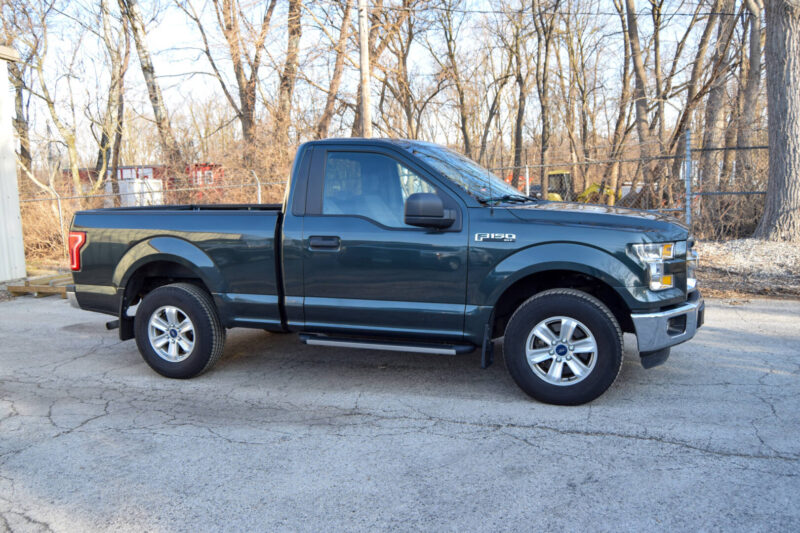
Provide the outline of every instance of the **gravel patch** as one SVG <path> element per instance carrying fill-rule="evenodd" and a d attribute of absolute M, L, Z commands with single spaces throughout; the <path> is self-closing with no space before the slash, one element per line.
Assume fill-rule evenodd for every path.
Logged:
<path fill-rule="evenodd" d="M 696 246 L 699 256 L 699 277 L 702 287 L 709 288 L 714 295 L 724 296 L 717 291 L 792 297 L 800 296 L 800 247 L 788 243 L 764 241 L 755 239 L 740 239 L 722 242 L 698 242 Z"/>

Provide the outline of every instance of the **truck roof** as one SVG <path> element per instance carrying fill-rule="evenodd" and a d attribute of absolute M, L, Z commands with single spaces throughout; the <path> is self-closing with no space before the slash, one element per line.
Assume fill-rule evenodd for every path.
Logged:
<path fill-rule="evenodd" d="M 383 145 L 401 148 L 405 148 L 410 144 L 433 144 L 416 140 L 393 138 L 374 138 L 352 137 L 343 137 L 341 138 L 330 138 L 319 140 L 309 141 L 302 144 L 309 145 L 344 144 L 360 144 Z"/>

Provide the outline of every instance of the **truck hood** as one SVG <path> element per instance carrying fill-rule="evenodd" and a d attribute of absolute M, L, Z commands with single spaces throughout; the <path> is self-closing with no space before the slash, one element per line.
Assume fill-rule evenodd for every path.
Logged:
<path fill-rule="evenodd" d="M 688 237 L 688 227 L 673 217 L 652 211 L 576 203 L 539 201 L 541 202 L 522 205 L 506 205 L 509 212 L 523 221 L 612 228 L 623 231 L 647 232 L 653 240 L 682 240 Z"/>

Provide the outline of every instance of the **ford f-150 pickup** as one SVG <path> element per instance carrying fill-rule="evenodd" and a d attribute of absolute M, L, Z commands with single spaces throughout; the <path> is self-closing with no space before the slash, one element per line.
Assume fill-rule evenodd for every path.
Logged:
<path fill-rule="evenodd" d="M 75 214 L 68 241 L 74 282 L 67 294 L 79 308 L 116 316 L 106 326 L 118 329 L 121 340 L 134 338 L 147 365 L 169 378 L 190 378 L 210 369 L 222 354 L 227 328 L 241 327 L 296 333 L 308 345 L 456 355 L 479 349 L 483 368 L 492 363 L 494 341 L 502 337 L 503 356 L 509 373 L 524 392 L 542 402 L 579 405 L 597 398 L 614 382 L 623 362 L 623 331 L 635 334 L 643 367 L 664 363 L 672 346 L 691 339 L 703 321 L 704 302 L 696 286 L 693 241 L 686 227 L 669 217 L 651 212 L 547 201 L 524 196 L 482 167 L 452 150 L 430 143 L 402 140 L 334 139 L 304 143 L 298 150 L 282 205 L 190 205 L 86 210 Z"/>

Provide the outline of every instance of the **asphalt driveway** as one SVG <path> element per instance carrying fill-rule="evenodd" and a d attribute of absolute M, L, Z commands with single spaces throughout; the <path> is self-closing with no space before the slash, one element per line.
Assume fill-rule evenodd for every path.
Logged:
<path fill-rule="evenodd" d="M 132 340 L 122 343 L 103 327 L 106 317 L 72 309 L 62 300 L 25 297 L 0 304 L 0 530 L 241 531 L 428 530 L 432 531 L 653 530 L 798 531 L 800 523 L 800 301 L 755 300 L 745 304 L 709 300 L 705 326 L 694 341 L 675 349 L 666 366 L 644 371 L 630 350 L 617 383 L 601 398 L 583 407 L 554 407 L 529 401 L 507 375 L 501 357 L 488 371 L 479 370 L 479 354 L 451 357 L 305 347 L 293 336 L 243 330 L 230 331 L 224 357 L 212 372 L 191 381 L 172 381 L 156 375 L 142 361 Z"/>

